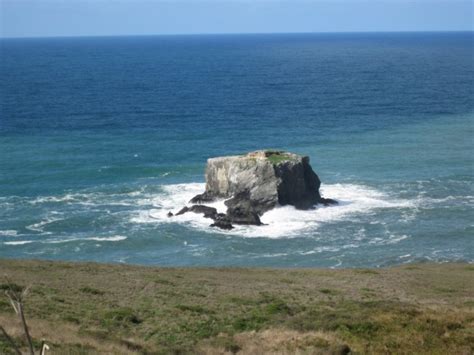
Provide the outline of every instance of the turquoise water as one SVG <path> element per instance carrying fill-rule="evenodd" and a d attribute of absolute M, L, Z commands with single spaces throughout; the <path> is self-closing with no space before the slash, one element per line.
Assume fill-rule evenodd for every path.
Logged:
<path fill-rule="evenodd" d="M 474 109 L 473 104 L 473 33 L 467 33 L 254 35 L 28 39 L 1 39 L 0 194 L 0 257 L 86 260 L 161 265 L 316 266 L 325 267 L 383 266 L 418 261 L 474 261 L 473 160 Z M 237 228 L 229 233 L 209 228 L 208 221 L 190 214 L 168 220 L 166 212 L 179 210 L 192 195 L 203 191 L 205 161 L 208 157 L 246 152 L 265 147 L 286 149 L 311 156 L 312 165 L 322 180 L 322 195 L 340 200 L 339 206 L 298 212 L 290 207 L 278 208 L 261 217 L 267 226 Z"/>

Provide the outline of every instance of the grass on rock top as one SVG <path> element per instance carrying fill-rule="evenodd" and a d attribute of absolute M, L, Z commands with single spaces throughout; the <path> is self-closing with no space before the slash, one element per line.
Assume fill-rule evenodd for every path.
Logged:
<path fill-rule="evenodd" d="M 474 328 L 473 294 L 474 286 L 473 267 L 465 264 L 419 265 L 373 270 L 277 269 L 190 268 L 186 269 L 57 262 L 0 260 L 0 268 L 18 288 L 32 285 L 26 301 L 26 314 L 35 342 L 45 338 L 52 349 L 51 354 L 76 353 L 80 354 L 191 353 L 211 354 L 230 353 L 274 353 L 277 349 L 283 353 L 342 353 L 347 346 L 355 353 L 446 353 L 467 354 L 473 352 Z M 20 326 L 6 298 L 0 296 L 0 322 L 15 339 L 25 346 Z M 0 336 L 0 353 L 11 354 L 8 342 Z M 0 289 L 9 288 L 0 279 Z"/>
<path fill-rule="evenodd" d="M 292 156 L 289 155 L 284 153 L 278 154 L 280 153 L 275 153 L 267 156 L 266 159 L 272 163 L 273 165 L 277 165 L 283 162 L 284 162 L 288 161 L 292 159 Z"/>
<path fill-rule="evenodd" d="M 267 160 L 274 165 L 277 165 L 283 162 L 293 160 L 297 160 L 297 155 L 292 154 L 284 151 L 278 150 L 263 150 L 258 152 L 247 153 L 239 155 L 241 157 L 255 162 L 259 159 L 263 158 Z"/>

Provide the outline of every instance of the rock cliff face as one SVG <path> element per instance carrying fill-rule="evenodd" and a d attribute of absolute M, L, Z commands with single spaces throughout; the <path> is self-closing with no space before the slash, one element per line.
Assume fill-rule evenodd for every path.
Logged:
<path fill-rule="evenodd" d="M 206 189 L 204 193 L 194 197 L 190 202 L 196 204 L 200 204 L 220 198 L 228 198 L 225 204 L 228 208 L 226 215 L 218 218 L 220 222 L 240 224 L 261 224 L 259 217 L 277 205 L 292 205 L 299 209 L 311 209 L 317 204 L 333 204 L 337 201 L 321 198 L 319 191 L 321 181 L 309 164 L 309 157 L 281 151 L 271 151 L 267 150 L 249 153 L 245 155 L 213 158 L 208 160 L 206 171 Z M 199 213 L 196 207 L 193 212 Z"/>
<path fill-rule="evenodd" d="M 254 153 L 251 153 L 245 156 L 222 157 L 209 159 L 207 163 L 206 174 L 206 194 L 218 198 L 230 198 L 239 193 L 245 191 L 249 192 L 249 198 L 254 201 L 258 201 L 259 215 L 275 206 L 278 201 L 278 191 L 277 193 L 278 182 L 273 165 L 266 158 Z"/>
<path fill-rule="evenodd" d="M 309 164 L 309 158 L 291 153 L 278 151 L 258 151 L 242 156 L 221 157 L 208 159 L 206 173 L 206 190 L 204 195 L 208 198 L 229 198 L 243 191 L 249 191 L 251 200 L 258 202 L 261 214 L 277 205 L 292 205 L 300 209 L 308 209 L 319 203 L 326 203 L 319 194 L 320 180 Z"/>

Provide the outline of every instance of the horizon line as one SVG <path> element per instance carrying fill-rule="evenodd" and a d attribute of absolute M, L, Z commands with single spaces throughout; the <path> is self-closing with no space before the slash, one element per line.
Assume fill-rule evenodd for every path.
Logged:
<path fill-rule="evenodd" d="M 298 32 L 214 32 L 192 33 L 173 33 L 139 34 L 121 34 L 73 35 L 31 36 L 0 36 L 0 40 L 9 39 L 50 39 L 73 38 L 101 38 L 108 37 L 106 38 L 115 37 L 160 37 L 195 36 L 210 36 L 215 35 L 215 36 L 238 35 L 285 35 L 308 34 L 371 34 L 410 33 L 473 33 L 474 29 L 469 30 L 407 30 L 385 31 L 374 31 L 370 30 L 364 31 L 332 31 Z"/>

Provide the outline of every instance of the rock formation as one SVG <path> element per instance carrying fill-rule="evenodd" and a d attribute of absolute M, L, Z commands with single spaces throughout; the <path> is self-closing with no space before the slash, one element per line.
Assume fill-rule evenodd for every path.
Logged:
<path fill-rule="evenodd" d="M 260 216 L 277 205 L 292 205 L 298 209 L 309 209 L 318 204 L 330 205 L 338 203 L 334 200 L 322 198 L 319 192 L 321 181 L 309 164 L 309 157 L 281 151 L 266 150 L 249 153 L 245 155 L 213 158 L 208 160 L 206 171 L 206 188 L 204 193 L 194 197 L 190 202 L 196 205 L 183 208 L 177 215 L 187 212 L 204 213 L 205 217 L 212 218 L 215 222 L 213 226 L 228 228 L 233 224 L 248 224 L 261 225 Z M 228 209 L 225 215 L 219 214 L 212 208 L 200 204 L 224 198 Z"/>

